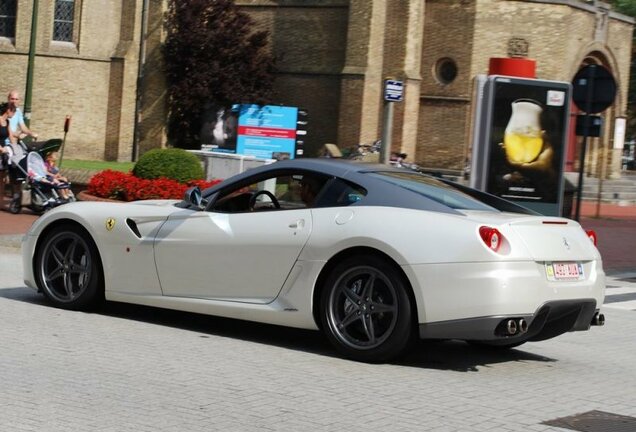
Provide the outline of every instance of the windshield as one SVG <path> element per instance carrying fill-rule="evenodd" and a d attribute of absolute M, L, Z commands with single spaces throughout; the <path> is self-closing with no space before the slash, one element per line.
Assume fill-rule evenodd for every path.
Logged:
<path fill-rule="evenodd" d="M 470 196 L 434 178 L 417 173 L 401 172 L 370 172 L 369 175 L 419 194 L 453 209 L 462 210 L 473 210 L 498 211 L 498 210 L 481 202 Z"/>

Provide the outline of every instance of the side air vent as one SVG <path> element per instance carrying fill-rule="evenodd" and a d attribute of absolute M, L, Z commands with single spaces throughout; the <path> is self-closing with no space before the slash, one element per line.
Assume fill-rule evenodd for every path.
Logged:
<path fill-rule="evenodd" d="M 136 236 L 141 239 L 141 234 L 134 220 L 128 218 L 127 217 L 126 222 L 127 225 Z"/>

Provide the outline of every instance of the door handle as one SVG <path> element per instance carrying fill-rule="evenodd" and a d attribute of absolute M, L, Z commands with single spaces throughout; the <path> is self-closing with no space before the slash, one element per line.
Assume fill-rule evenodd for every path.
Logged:
<path fill-rule="evenodd" d="M 297 229 L 301 229 L 303 228 L 305 223 L 304 219 L 300 219 L 298 220 L 293 222 L 289 224 L 289 228 Z"/>

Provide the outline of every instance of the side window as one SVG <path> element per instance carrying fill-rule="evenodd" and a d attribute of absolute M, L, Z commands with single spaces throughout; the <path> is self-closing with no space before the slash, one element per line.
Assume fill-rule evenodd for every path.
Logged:
<path fill-rule="evenodd" d="M 16 16 L 16 0 L 0 0 L 0 37 L 15 38 Z"/>
<path fill-rule="evenodd" d="M 316 207 L 338 207 L 347 206 L 358 203 L 367 195 L 367 191 L 363 188 L 355 184 L 338 179 L 336 179 L 328 184 L 328 185 L 320 197 Z"/>
<path fill-rule="evenodd" d="M 281 174 L 276 176 L 263 178 L 239 185 L 235 188 L 224 192 L 212 207 L 211 211 L 233 213 L 298 209 L 313 207 L 316 199 L 327 182 L 327 177 L 299 172 Z"/>

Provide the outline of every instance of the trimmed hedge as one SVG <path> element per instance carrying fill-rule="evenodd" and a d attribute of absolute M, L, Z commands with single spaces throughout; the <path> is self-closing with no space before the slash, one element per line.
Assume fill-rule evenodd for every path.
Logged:
<path fill-rule="evenodd" d="M 174 148 L 166 149 L 154 149 L 143 154 L 133 168 L 133 173 L 136 177 L 146 179 L 168 178 L 175 180 L 180 183 L 186 183 L 195 180 L 199 180 L 204 178 L 204 173 L 199 160 L 196 156 L 182 149 Z"/>

